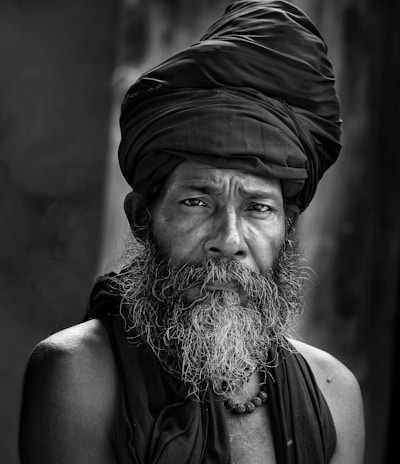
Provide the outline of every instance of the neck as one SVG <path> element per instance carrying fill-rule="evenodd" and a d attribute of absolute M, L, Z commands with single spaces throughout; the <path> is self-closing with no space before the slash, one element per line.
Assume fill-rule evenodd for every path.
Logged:
<path fill-rule="evenodd" d="M 255 371 L 251 376 L 249 380 L 244 387 L 240 391 L 236 391 L 229 395 L 229 398 L 232 398 L 235 402 L 240 403 L 244 403 L 252 399 L 256 395 L 260 392 L 261 385 L 263 384 L 264 378 L 264 374 L 260 373 L 261 372 Z"/>

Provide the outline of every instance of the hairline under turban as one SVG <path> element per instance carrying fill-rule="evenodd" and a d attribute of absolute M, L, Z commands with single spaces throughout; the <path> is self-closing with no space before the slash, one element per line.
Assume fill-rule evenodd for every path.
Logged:
<path fill-rule="evenodd" d="M 259 175 L 270 175 L 281 178 L 284 198 L 303 212 L 314 195 L 318 182 L 327 168 L 336 160 L 340 149 L 339 109 L 330 62 L 327 58 L 325 42 L 307 16 L 298 8 L 286 1 L 244 0 L 229 5 L 221 19 L 214 24 L 200 42 L 171 57 L 142 76 L 129 90 L 124 102 L 120 120 L 122 136 L 119 152 L 120 167 L 125 177 L 134 190 L 161 182 L 184 159 L 194 160 L 218 167 L 237 168 Z"/>

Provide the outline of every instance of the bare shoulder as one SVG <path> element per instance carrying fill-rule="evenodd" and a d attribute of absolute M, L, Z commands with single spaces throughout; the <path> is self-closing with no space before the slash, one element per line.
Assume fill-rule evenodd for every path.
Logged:
<path fill-rule="evenodd" d="M 291 342 L 299 353 L 302 354 L 307 361 L 311 368 L 319 386 L 324 394 L 330 395 L 336 390 L 336 386 L 340 390 L 346 389 L 358 391 L 358 381 L 354 375 L 345 365 L 332 355 L 325 351 L 300 341 L 296 340 L 291 340 Z"/>
<path fill-rule="evenodd" d="M 36 345 L 33 350 L 30 358 L 30 362 L 41 361 L 52 361 L 55 359 L 67 359 L 72 362 L 76 357 L 81 361 L 91 361 L 98 356 L 105 357 L 109 355 L 110 351 L 106 329 L 100 320 L 95 319 L 75 325 L 55 333 L 51 335 Z"/>
<path fill-rule="evenodd" d="M 91 320 L 68 328 L 58 332 L 41 341 L 33 350 L 28 363 L 27 374 L 45 375 L 47 380 L 57 382 L 62 390 L 72 388 L 74 383 L 80 384 L 82 395 L 85 389 L 96 385 L 95 393 L 100 395 L 105 391 L 109 393 L 115 379 L 115 367 L 113 357 L 105 327 L 99 320 Z M 61 378 L 69 379 L 66 384 L 62 384 Z"/>
<path fill-rule="evenodd" d="M 42 341 L 34 348 L 27 365 L 25 376 L 20 425 L 20 451 L 22 463 L 39 462 L 88 462 L 109 463 L 113 462 L 111 441 L 117 398 L 117 375 L 107 333 L 102 323 L 96 319 L 69 328 L 54 334 Z"/>
<path fill-rule="evenodd" d="M 358 464 L 363 462 L 364 440 L 364 424 L 363 405 L 360 387 L 357 378 L 345 365 L 332 355 L 320 349 L 296 340 L 290 340 L 299 353 L 306 359 L 327 402 L 333 417 L 338 438 L 336 451 L 331 463 L 336 464 L 346 463 L 351 464 Z"/>

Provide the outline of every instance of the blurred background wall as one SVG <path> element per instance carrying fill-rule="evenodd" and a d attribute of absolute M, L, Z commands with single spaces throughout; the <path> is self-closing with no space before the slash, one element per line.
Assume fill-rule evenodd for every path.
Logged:
<path fill-rule="evenodd" d="M 0 344 L 0 437 L 1 463 L 17 464 L 16 448 L 19 406 L 24 368 L 32 346 L 49 334 L 81 320 L 91 286 L 97 274 L 111 269 L 121 250 L 121 235 L 127 230 L 121 204 L 128 190 L 119 171 L 116 159 L 119 105 L 126 88 L 145 70 L 181 48 L 195 42 L 230 1 L 224 0 L 121 0 L 117 1 L 1 0 L 0 5 Z M 399 409 L 393 368 L 398 360 L 398 342 L 395 338 L 398 322 L 400 243 L 399 211 L 400 191 L 399 129 L 400 33 L 398 26 L 400 7 L 395 0 L 292 0 L 310 15 L 327 41 L 336 72 L 342 107 L 344 148 L 340 160 L 322 179 L 317 196 L 301 219 L 299 231 L 306 255 L 318 278 L 299 329 L 301 338 L 335 354 L 357 375 L 363 391 L 367 425 L 367 464 L 389 463 L 388 452 L 394 445 L 394 421 Z"/>
<path fill-rule="evenodd" d="M 38 340 L 53 332 L 78 321 L 81 317 L 99 260 L 108 149 L 112 74 L 114 69 L 119 3 L 105 0 L 26 0 L 0 0 L 0 312 L 0 463 L 17 464 L 16 442 L 22 378 L 27 357 Z"/>

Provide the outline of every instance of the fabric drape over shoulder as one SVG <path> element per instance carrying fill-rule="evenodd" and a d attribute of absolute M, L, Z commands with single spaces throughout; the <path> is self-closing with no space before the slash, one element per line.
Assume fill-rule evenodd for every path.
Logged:
<path fill-rule="evenodd" d="M 339 106 L 331 64 L 327 56 L 326 44 L 314 25 L 304 12 L 287 1 L 245 0 L 230 4 L 223 15 L 196 44 L 178 53 L 143 75 L 127 92 L 122 108 L 120 123 L 122 136 L 119 151 L 119 159 L 122 173 L 134 190 L 140 190 L 160 182 L 183 160 L 193 160 L 219 167 L 237 168 L 260 175 L 281 178 L 284 197 L 301 212 L 305 209 L 314 195 L 317 185 L 323 174 L 337 158 L 340 150 L 340 125 Z"/>
<path fill-rule="evenodd" d="M 129 343 L 123 325 L 123 320 L 119 313 L 120 297 L 109 290 L 107 285 L 109 278 L 105 276 L 98 280 L 92 292 L 87 318 L 100 318 L 106 326 L 120 376 L 121 399 L 114 437 L 116 452 L 119 464 L 231 464 L 229 435 L 225 418 L 225 408 L 212 391 L 208 391 L 205 400 L 200 402 L 187 398 L 185 385 L 163 370 L 156 357 L 145 344 L 138 346 Z M 332 417 L 326 402 L 305 359 L 298 353 L 282 350 L 279 354 L 280 361 L 277 367 L 272 369 L 267 385 L 269 411 L 276 457 L 279 464 L 329 464 L 336 445 L 336 434 Z"/>

